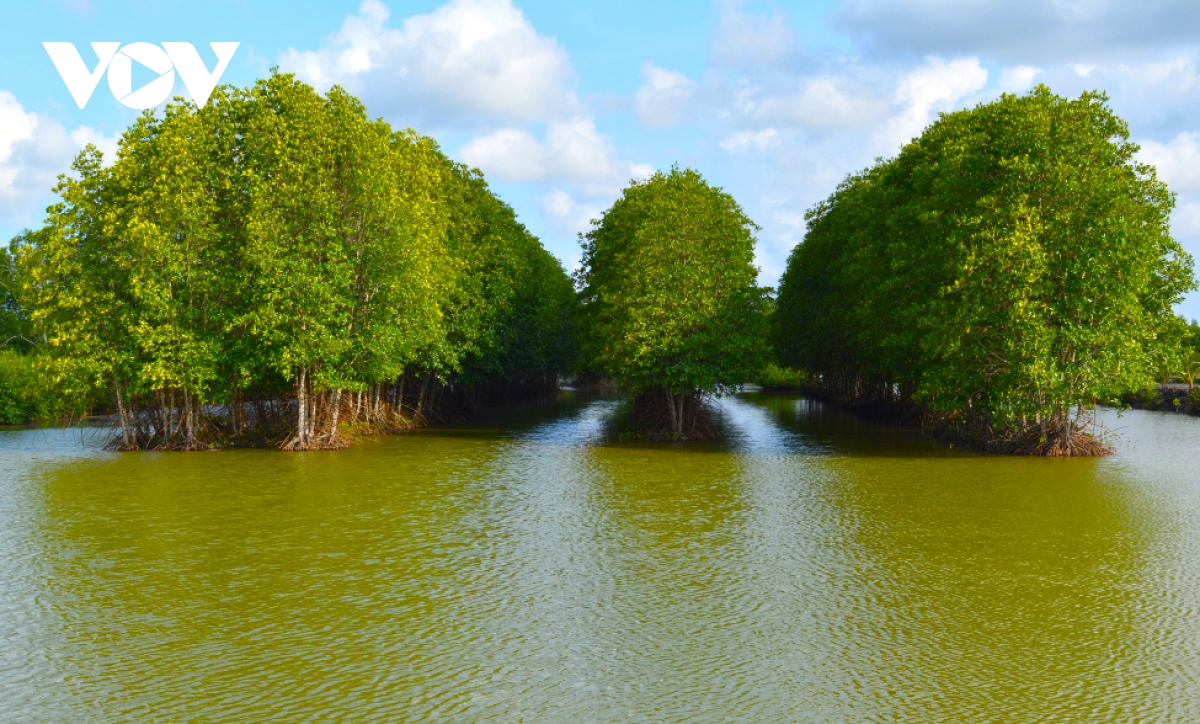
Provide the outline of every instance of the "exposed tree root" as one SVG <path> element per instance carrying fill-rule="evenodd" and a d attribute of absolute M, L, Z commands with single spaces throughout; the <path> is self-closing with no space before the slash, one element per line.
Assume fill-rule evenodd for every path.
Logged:
<path fill-rule="evenodd" d="M 207 450 L 236 447 L 273 448 L 288 451 L 345 449 L 358 437 L 391 434 L 461 418 L 478 409 L 536 395 L 555 389 L 555 377 L 468 386 L 444 383 L 431 374 L 409 374 L 391 383 L 358 390 L 313 390 L 306 374 L 297 379 L 292 390 L 272 395 L 258 391 L 235 391 L 225 405 L 203 405 L 184 391 L 166 391 L 134 396 L 117 394 L 116 432 L 106 448 L 113 450 Z"/>
<path fill-rule="evenodd" d="M 1016 429 L 998 430 L 985 420 L 972 417 L 969 410 L 951 416 L 936 414 L 915 400 L 911 388 L 899 384 L 885 383 L 868 384 L 851 377 L 843 379 L 831 378 L 824 384 L 816 380 L 802 390 L 805 395 L 839 407 L 868 419 L 917 427 L 944 441 L 974 450 L 1004 454 L 1053 457 L 1079 457 L 1102 456 L 1112 453 L 1113 449 L 1105 440 L 1107 434 L 1097 422 L 1093 409 L 1084 407 L 1063 411 L 1051 419 L 1032 419 L 1019 421 Z"/>
<path fill-rule="evenodd" d="M 719 434 L 713 420 L 709 406 L 704 396 L 695 392 L 670 395 L 664 390 L 654 390 L 634 397 L 631 421 L 636 432 L 653 440 L 709 440 L 718 438 Z"/>

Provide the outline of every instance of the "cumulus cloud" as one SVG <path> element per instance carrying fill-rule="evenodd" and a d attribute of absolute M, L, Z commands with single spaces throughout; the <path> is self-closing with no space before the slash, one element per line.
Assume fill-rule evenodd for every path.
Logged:
<path fill-rule="evenodd" d="M 27 111 L 11 92 L 0 90 L 0 218 L 8 223 L 35 224 L 40 200 L 47 199 L 58 175 L 68 169 L 71 160 L 86 143 L 95 143 L 105 154 L 107 163 L 114 159 L 117 142 L 116 136 L 106 136 L 92 128 L 81 126 L 69 132 L 59 123 L 46 116 Z"/>
<path fill-rule="evenodd" d="M 937 113 L 951 109 L 962 99 L 983 89 L 987 82 L 988 71 L 981 66 L 977 58 L 964 58 L 948 61 L 938 58 L 929 58 L 923 65 L 911 71 L 901 79 L 895 97 L 902 105 L 902 110 L 890 119 L 882 132 L 882 137 L 888 146 L 896 148 L 917 136 L 934 120 Z"/>
<path fill-rule="evenodd" d="M 1182 132 L 1168 142 L 1142 141 L 1138 159 L 1155 167 L 1160 179 L 1167 183 L 1172 190 L 1182 190 L 1195 191 L 1200 190 L 1200 132 Z"/>
<path fill-rule="evenodd" d="M 540 141 L 527 131 L 515 128 L 506 128 L 471 140 L 460 149 L 460 155 L 465 162 L 484 171 L 488 175 L 507 181 L 526 181 L 544 178 L 547 174 L 545 163 L 545 151 Z"/>
<path fill-rule="evenodd" d="M 1200 252 L 1200 132 L 1189 131 L 1180 133 L 1166 143 L 1146 140 L 1140 142 L 1141 150 L 1138 155 L 1139 160 L 1155 167 L 1159 178 L 1178 194 L 1178 201 L 1172 216 L 1172 232 L 1194 256 Z"/>
<path fill-rule="evenodd" d="M 104 165 L 109 165 L 115 161 L 119 143 L 119 135 L 106 135 L 97 129 L 87 126 L 79 126 L 69 133 L 70 139 L 80 150 L 88 144 L 94 145 L 102 152 Z"/>
<path fill-rule="evenodd" d="M 339 30 L 315 50 L 290 49 L 279 57 L 279 65 L 323 90 L 337 83 L 362 98 L 373 114 L 379 113 L 396 125 L 412 125 L 434 135 L 467 133 L 469 140 L 459 145 L 458 157 L 499 181 L 526 182 L 545 187 L 565 184 L 589 196 L 611 195 L 645 168 L 619 158 L 610 139 L 598 130 L 595 117 L 574 90 L 574 72 L 567 52 L 552 38 L 539 33 L 511 0 L 451 0 L 432 11 L 393 22 L 387 8 L 377 0 L 364 0 L 356 13 L 345 18 Z M 674 105 L 689 94 L 686 79 L 648 65 L 646 72 L 649 88 L 642 107 L 648 118 L 665 119 Z"/>
<path fill-rule="evenodd" d="M 19 142 L 29 141 L 33 137 L 33 133 L 38 124 L 38 120 L 35 114 L 26 112 L 23 107 L 12 94 L 6 91 L 0 91 L 0 196 L 12 195 L 19 170 L 11 164 L 14 148 Z"/>
<path fill-rule="evenodd" d="M 599 219 L 602 214 L 602 209 L 600 205 L 580 201 L 562 189 L 555 189 L 541 198 L 541 211 L 547 232 L 553 237 L 563 239 L 577 239 L 579 233 L 586 233 L 591 227 L 591 221 Z M 577 268 L 580 260 L 580 248 L 576 245 L 572 245 L 561 254 L 565 269 L 571 270 Z"/>
<path fill-rule="evenodd" d="M 666 128 L 676 125 L 691 111 L 697 84 L 682 73 L 655 66 L 651 63 L 645 63 L 643 67 L 644 84 L 640 87 L 635 96 L 635 109 L 640 121 L 650 127 Z"/>
<path fill-rule="evenodd" d="M 597 131 L 594 120 L 585 116 L 563 121 L 554 121 L 547 124 L 544 140 L 540 140 L 529 131 L 519 128 L 506 128 L 474 138 L 460 148 L 459 155 L 463 161 L 484 171 L 486 175 L 505 181 L 536 181 L 573 184 L 591 196 L 614 195 L 632 178 L 644 178 L 652 172 L 649 166 L 619 160 L 610 141 Z"/>
<path fill-rule="evenodd" d="M 1177 202 L 1171 218 L 1171 232 L 1193 256 L 1200 258 L 1200 132 L 1186 131 L 1165 142 L 1142 140 L 1138 160 L 1155 167 L 1159 178 L 1166 183 L 1171 190 L 1177 193 Z M 1199 316 L 1197 303 L 1193 300 L 1185 306 L 1193 318 Z"/>
<path fill-rule="evenodd" d="M 395 117 L 450 126 L 472 126 L 482 122 L 521 122 L 579 114 L 581 105 L 571 86 L 573 72 L 568 55 L 554 39 L 539 34 L 510 0 L 453 0 L 427 14 L 407 17 L 397 29 L 390 26 L 388 9 L 377 0 L 364 0 L 357 15 L 347 16 L 340 29 L 317 50 L 288 50 L 279 57 L 279 66 L 323 90 L 337 83 L 363 98 L 371 109 Z"/>
<path fill-rule="evenodd" d="M 775 282 L 792 247 L 804 237 L 803 211 L 832 191 L 845 175 L 863 168 L 875 157 L 893 155 L 942 113 L 981 99 L 988 89 L 989 73 L 979 55 L 930 55 L 897 63 L 826 52 L 805 55 L 782 15 L 755 15 L 744 12 L 740 1 L 723 3 L 710 62 L 700 81 L 676 71 L 647 65 L 644 70 L 645 81 L 635 96 L 635 109 L 643 126 L 658 127 L 693 122 L 722 153 L 718 164 L 708 161 L 706 169 L 715 171 L 723 186 L 738 196 L 750 216 L 763 226 L 755 256 L 766 284 Z M 1013 89 L 1038 77 L 1038 67 L 1011 63 L 1001 68 L 1005 83 Z"/>
<path fill-rule="evenodd" d="M 1045 72 L 1042 69 L 1026 65 L 1004 68 L 1001 72 L 998 82 L 1000 89 L 1009 93 L 1019 93 L 1029 90 L 1034 84 L 1037 77 Z"/>
<path fill-rule="evenodd" d="M 1200 5 L 1190 0 L 1144 0 L 1132 3 L 1124 0 L 979 0 L 968 2 L 945 0 L 848 0 L 833 16 L 833 26 L 852 35 L 875 52 L 917 55 L 982 55 L 1005 61 L 1048 63 L 1105 59 L 1194 43 L 1200 32 Z"/>
<path fill-rule="evenodd" d="M 705 134 L 711 149 L 724 152 L 707 158 L 704 169 L 740 199 L 749 215 L 763 226 L 756 254 L 766 284 L 774 283 L 792 247 L 804 237 L 803 211 L 832 191 L 840 180 L 880 156 L 891 156 L 935 119 L 940 112 L 953 110 L 981 97 L 988 87 L 989 73 L 978 55 L 932 55 L 896 63 L 826 51 L 805 53 L 782 14 L 748 14 L 740 1 L 719 2 L 719 19 L 709 63 L 702 76 L 693 79 L 675 70 L 647 64 L 643 69 L 644 81 L 634 97 L 634 108 L 643 126 L 658 128 L 691 123 Z M 1004 80 L 1013 88 L 1037 77 L 1037 67 L 1010 63 Z"/>

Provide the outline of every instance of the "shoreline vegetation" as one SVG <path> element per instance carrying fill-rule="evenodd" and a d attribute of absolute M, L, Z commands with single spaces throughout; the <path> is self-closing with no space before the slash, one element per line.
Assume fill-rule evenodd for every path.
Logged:
<path fill-rule="evenodd" d="M 369 117 L 363 104 L 337 86 L 323 96 L 288 74 L 273 73 L 250 88 L 219 87 L 203 109 L 177 99 L 160 114 L 148 110 L 124 134 L 112 164 L 89 145 L 60 179 L 43 227 L 18 235 L 1 258 L 0 422 L 77 418 L 92 410 L 111 414 L 116 428 L 110 447 L 119 450 L 200 450 L 242 446 L 300 450 L 344 448 L 356 437 L 405 431 L 551 391 L 563 377 L 621 392 L 628 400 L 626 434 L 650 440 L 704 440 L 718 436 L 710 402 L 750 381 L 765 391 L 795 391 L 866 416 L 916 427 L 956 445 L 1000 453 L 1052 456 L 1102 455 L 1111 451 L 1094 425 L 1097 404 L 1200 411 L 1200 326 L 1188 325 L 1171 310 L 1195 286 L 1193 262 L 1168 232 L 1174 197 L 1150 167 L 1136 161 L 1137 147 L 1101 92 L 1065 100 L 1044 87 L 942 116 L 896 155 L 845 179 L 830 197 L 808 210 L 806 235 L 788 259 L 778 290 L 757 286 L 755 225 L 731 196 L 691 169 L 673 168 L 636 181 L 581 235 L 581 265 L 571 276 L 492 192 L 480 172 L 449 159 L 432 139 Z M 1187 395 L 1155 383 L 1184 379 Z"/>

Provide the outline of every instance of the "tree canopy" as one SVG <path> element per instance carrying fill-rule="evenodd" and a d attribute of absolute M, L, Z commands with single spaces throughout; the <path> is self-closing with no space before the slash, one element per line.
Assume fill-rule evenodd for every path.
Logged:
<path fill-rule="evenodd" d="M 581 347 L 585 363 L 631 389 L 636 394 L 664 400 L 673 436 L 690 435 L 699 395 L 726 391 L 745 380 L 762 365 L 766 345 L 764 308 L 765 290 L 756 285 L 757 270 L 753 263 L 756 226 L 728 193 L 707 184 L 695 170 L 677 168 L 631 184 L 583 237 L 583 257 L 576 281 L 581 300 Z"/>
<path fill-rule="evenodd" d="M 1180 323 L 1171 308 L 1194 286 L 1191 259 L 1168 232 L 1174 198 L 1150 166 L 1137 162 L 1126 124 L 1111 111 L 1103 94 L 1087 93 L 1069 101 L 1041 86 L 1024 96 L 1005 95 L 995 102 L 944 115 L 896 156 L 847 179 L 828 199 L 809 210 L 807 237 L 791 254 L 779 291 L 774 343 L 783 362 L 819 375 L 827 390 L 847 401 L 890 400 L 920 405 L 930 422 L 992 447 L 1067 454 L 1087 451 L 1089 437 L 1078 435 L 1094 402 L 1109 400 L 1146 384 L 1174 351 Z"/>
<path fill-rule="evenodd" d="M 432 140 L 369 118 L 361 102 L 337 87 L 322 96 L 290 75 L 275 73 L 249 88 L 218 88 L 202 110 L 189 103 L 170 104 L 162 116 L 148 111 L 123 135 L 115 163 L 106 167 L 95 147 L 85 150 L 55 188 L 62 200 L 50 209 L 46 225 L 19 238 L 13 245 L 30 323 L 46 337 L 44 368 L 63 389 L 108 389 L 119 410 L 123 447 L 204 447 L 246 440 L 252 428 L 291 428 L 283 443 L 296 448 L 339 445 L 339 414 L 375 425 L 403 425 L 428 412 L 433 395 L 462 386 L 551 380 L 574 363 L 572 286 L 559 264 L 490 191 L 480 175 L 446 158 Z M 227 420 L 211 414 L 213 404 L 225 406 Z"/>

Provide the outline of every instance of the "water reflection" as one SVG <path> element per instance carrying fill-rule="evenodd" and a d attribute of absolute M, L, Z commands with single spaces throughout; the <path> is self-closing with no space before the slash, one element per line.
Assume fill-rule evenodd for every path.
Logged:
<path fill-rule="evenodd" d="M 476 420 L 472 425 L 377 440 L 337 453 L 106 454 L 77 439 L 0 432 L 0 694 L 6 718 L 22 721 L 240 719 L 697 721 L 733 719 L 867 721 L 1200 719 L 1200 481 L 1192 440 L 1200 440 L 1200 421 L 1142 412 L 1108 420 L 1124 435 L 1120 455 L 1106 460 L 1029 460 L 962 453 L 798 399 L 748 395 L 724 401 L 725 443 L 698 446 L 620 442 L 609 425 L 618 403 L 581 399 Z"/>

